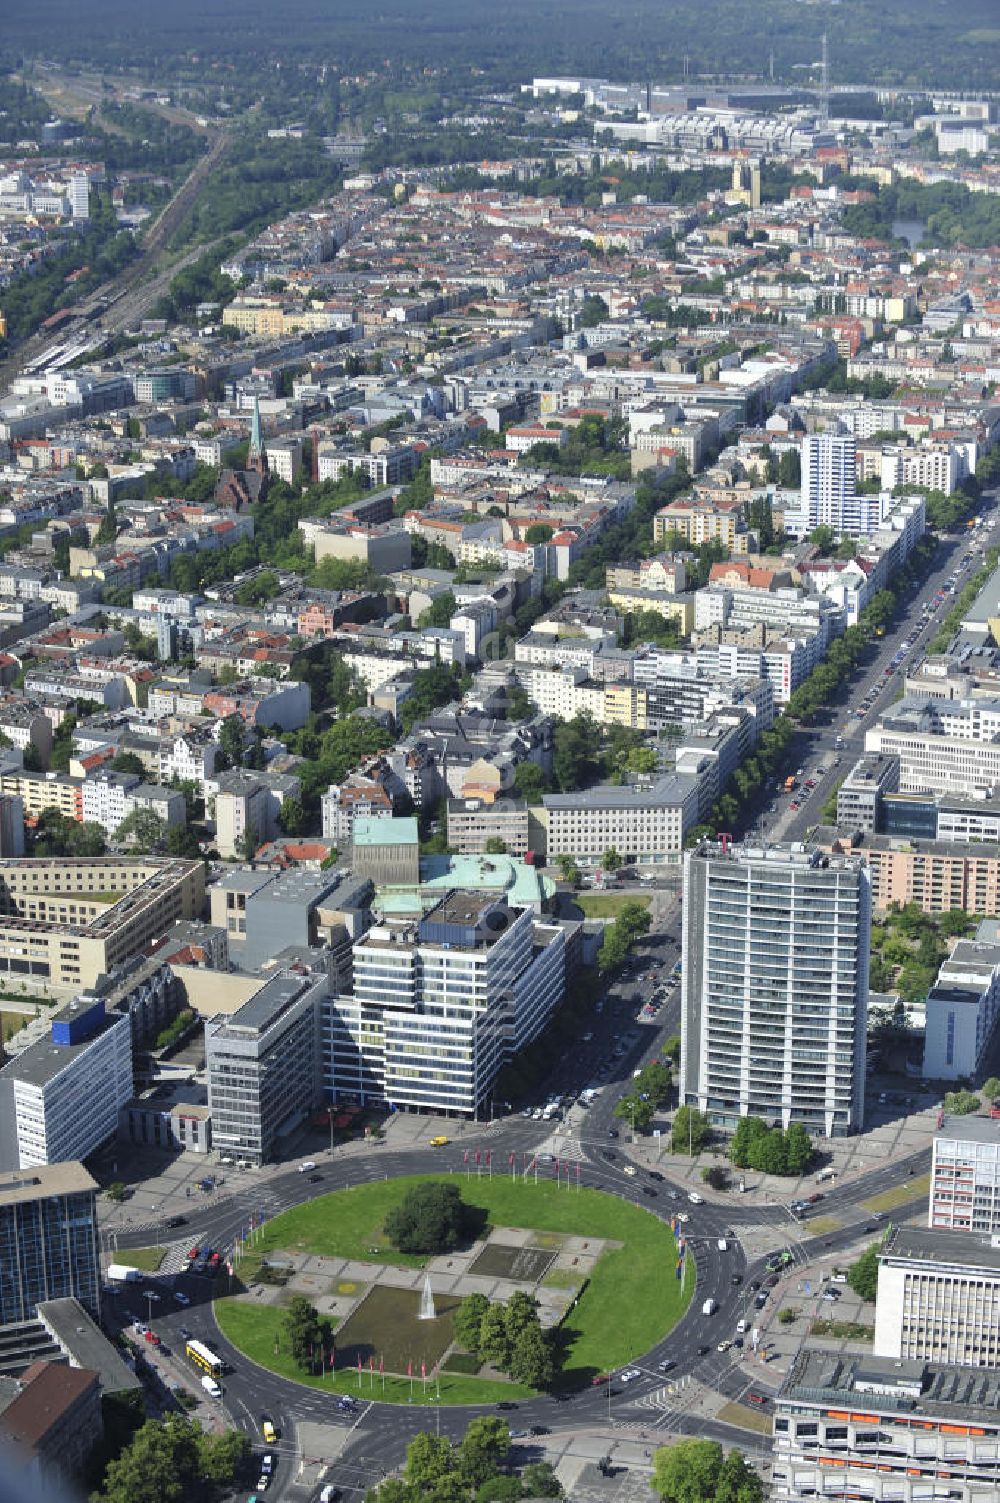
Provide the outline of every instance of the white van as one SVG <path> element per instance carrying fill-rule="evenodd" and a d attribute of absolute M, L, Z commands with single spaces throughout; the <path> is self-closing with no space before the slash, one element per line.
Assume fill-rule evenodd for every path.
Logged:
<path fill-rule="evenodd" d="M 220 1386 L 214 1378 L 209 1375 L 204 1375 L 201 1380 L 202 1386 L 211 1397 L 217 1399 L 222 1397 L 222 1391 Z"/>
<path fill-rule="evenodd" d="M 728 1249 L 728 1243 L 726 1238 L 719 1238 L 717 1241 L 717 1247 L 720 1252 L 726 1252 Z"/>

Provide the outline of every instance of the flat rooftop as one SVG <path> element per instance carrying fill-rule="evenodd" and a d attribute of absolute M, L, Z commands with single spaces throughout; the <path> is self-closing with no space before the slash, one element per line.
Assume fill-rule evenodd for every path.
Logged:
<path fill-rule="evenodd" d="M 996 1144 L 1000 1144 L 1000 1120 L 976 1114 L 965 1116 L 950 1114 L 942 1118 L 940 1127 L 936 1131 L 936 1137 L 940 1139 Z"/>
<path fill-rule="evenodd" d="M 383 817 L 360 816 L 354 820 L 352 828 L 352 841 L 355 848 L 372 848 L 401 845 L 417 847 L 419 843 L 418 820 L 414 817 Z"/>
<path fill-rule="evenodd" d="M 79 1056 L 92 1047 L 113 1028 L 122 1026 L 131 1029 L 128 1014 L 112 1011 L 107 1013 L 97 1026 L 80 1043 L 54 1044 L 49 1031 L 36 1042 L 25 1049 L 7 1064 L 0 1073 L 35 1086 L 43 1086 L 67 1069 Z M 81 1015 L 64 1009 L 48 1018 L 49 1024 L 56 1018 L 69 1019 Z"/>
<path fill-rule="evenodd" d="M 31 1202 L 45 1197 L 98 1191 L 97 1183 L 81 1163 L 74 1161 L 65 1161 L 26 1170 L 0 1172 L 0 1207 Z"/>
<path fill-rule="evenodd" d="M 312 985 L 316 978 L 280 974 L 271 978 L 222 1024 L 216 1035 L 223 1037 L 228 1033 L 243 1031 L 261 1032 L 277 1023 L 285 1012 L 301 997 L 306 988 Z"/>
<path fill-rule="evenodd" d="M 573 793 L 543 795 L 542 804 L 548 810 L 591 808 L 613 809 L 622 808 L 642 808 L 683 804 L 691 795 L 693 779 L 681 774 L 668 774 L 651 785 L 644 787 L 604 785 Z"/>
<path fill-rule="evenodd" d="M 69 1297 L 42 1302 L 37 1307 L 37 1316 L 48 1328 L 63 1349 L 72 1355 L 73 1365 L 98 1373 L 103 1393 L 118 1393 L 142 1388 L 142 1382 L 126 1364 L 114 1346 L 104 1335 L 77 1299 Z"/>
<path fill-rule="evenodd" d="M 842 1355 L 806 1348 L 797 1354 L 777 1401 L 779 1410 L 784 1400 L 798 1403 L 843 1405 L 848 1396 L 863 1396 L 863 1408 L 885 1414 L 914 1414 L 940 1418 L 947 1422 L 960 1416 L 966 1423 L 972 1418 L 1000 1425 L 1000 1373 L 974 1368 L 942 1366 L 866 1356 Z"/>
<path fill-rule="evenodd" d="M 905 1225 L 896 1227 L 890 1234 L 881 1256 L 888 1260 L 904 1262 L 908 1261 L 965 1266 L 972 1270 L 985 1270 L 992 1274 L 1000 1274 L 1000 1246 L 994 1247 L 987 1241 L 979 1241 L 975 1235 L 964 1232 Z"/>

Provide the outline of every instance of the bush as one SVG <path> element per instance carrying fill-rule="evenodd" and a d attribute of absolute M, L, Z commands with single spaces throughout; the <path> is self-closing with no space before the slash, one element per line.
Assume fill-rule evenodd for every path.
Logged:
<path fill-rule="evenodd" d="M 463 1242 L 468 1228 L 468 1208 L 463 1204 L 457 1186 L 440 1182 L 427 1182 L 409 1190 L 401 1203 L 386 1217 L 385 1232 L 398 1251 L 413 1254 L 451 1252 Z"/>
<path fill-rule="evenodd" d="M 849 1285 L 865 1302 L 875 1302 L 877 1294 L 879 1244 L 872 1244 L 848 1269 L 847 1279 Z"/>
<path fill-rule="evenodd" d="M 791 1307 L 783 1307 L 779 1312 L 777 1317 L 780 1324 L 785 1325 L 791 1325 L 798 1317 L 799 1313 L 798 1309 Z"/>
<path fill-rule="evenodd" d="M 980 1097 L 974 1093 L 966 1090 L 945 1093 L 944 1099 L 944 1112 L 955 1115 L 966 1115 L 976 1112 L 981 1104 Z"/>

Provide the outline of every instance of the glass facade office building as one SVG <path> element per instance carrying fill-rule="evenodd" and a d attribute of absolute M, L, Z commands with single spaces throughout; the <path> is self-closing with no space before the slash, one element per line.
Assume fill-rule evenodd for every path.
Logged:
<path fill-rule="evenodd" d="M 96 1183 L 80 1163 L 66 1162 L 31 1170 L 0 1175 L 0 1326 L 34 1319 L 38 1303 L 59 1298 L 75 1297 L 95 1320 L 99 1319 L 100 1270 L 96 1206 Z"/>

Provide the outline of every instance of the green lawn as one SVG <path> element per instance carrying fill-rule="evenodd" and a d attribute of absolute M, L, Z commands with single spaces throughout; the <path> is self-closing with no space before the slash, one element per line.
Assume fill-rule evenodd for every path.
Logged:
<path fill-rule="evenodd" d="M 166 1252 L 165 1248 L 150 1247 L 146 1248 L 124 1250 L 120 1257 L 116 1255 L 114 1261 L 123 1265 L 136 1268 L 146 1272 L 154 1272 L 158 1270 L 162 1262 Z"/>
<path fill-rule="evenodd" d="M 613 1241 L 624 1245 L 604 1252 L 564 1325 L 567 1342 L 564 1382 L 574 1386 L 642 1355 L 678 1321 L 694 1288 L 694 1266 L 689 1258 L 683 1283 L 675 1277 L 676 1247 L 670 1228 L 650 1212 L 593 1189 L 558 1189 L 556 1185 L 497 1178 L 458 1180 L 464 1201 L 485 1211 L 492 1226 L 518 1227 Z M 396 1254 L 381 1233 L 385 1215 L 415 1181 L 439 1176 L 370 1183 L 330 1194 L 283 1213 L 267 1224 L 255 1252 L 299 1251 L 415 1266 L 427 1260 Z M 283 1371 L 273 1354 L 273 1332 L 258 1324 L 270 1318 L 266 1309 L 221 1300 L 216 1306 L 217 1317 L 227 1335 L 263 1365 Z M 441 1401 L 473 1403 L 472 1388 L 487 1403 L 495 1396 L 514 1396 L 511 1385 L 441 1377 Z"/>
<path fill-rule="evenodd" d="M 214 1311 L 217 1322 L 227 1338 L 254 1362 L 284 1377 L 325 1391 L 401 1403 L 409 1401 L 411 1385 L 408 1381 L 386 1374 L 384 1385 L 377 1370 L 373 1376 L 366 1367 L 359 1378 L 356 1368 L 339 1369 L 332 1374 L 312 1375 L 300 1369 L 284 1346 L 282 1338 L 283 1309 L 240 1302 L 234 1299 L 216 1300 Z M 484 1404 L 530 1397 L 531 1389 L 513 1383 L 442 1373 L 439 1381 L 441 1402 L 449 1404 Z M 438 1383 L 428 1381 L 425 1394 L 418 1373 L 412 1385 L 414 1402 L 436 1402 Z"/>
<path fill-rule="evenodd" d="M 930 1174 L 911 1178 L 901 1185 L 879 1193 L 859 1203 L 867 1211 L 883 1212 L 890 1211 L 929 1194 Z"/>
<path fill-rule="evenodd" d="M 648 895 L 631 893 L 625 894 L 617 894 L 594 892 L 578 892 L 573 895 L 573 901 L 580 907 L 586 918 L 599 918 L 616 919 L 625 903 L 637 903 L 648 910 L 651 901 Z"/>

